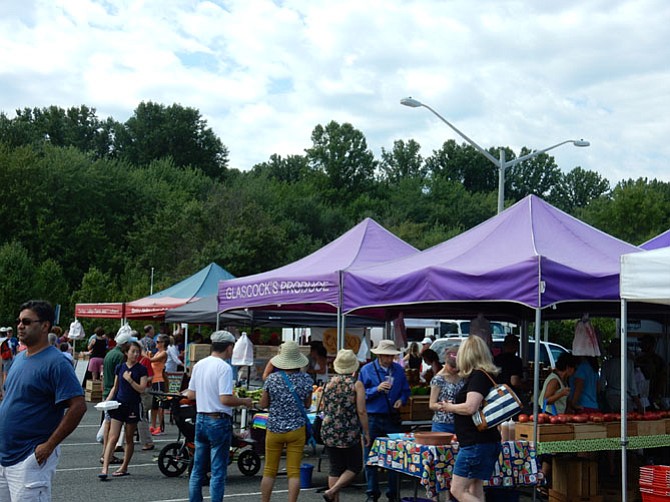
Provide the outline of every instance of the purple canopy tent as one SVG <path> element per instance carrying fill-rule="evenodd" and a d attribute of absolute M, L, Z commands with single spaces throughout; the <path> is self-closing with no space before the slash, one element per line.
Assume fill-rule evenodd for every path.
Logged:
<path fill-rule="evenodd" d="M 447 241 L 417 254 L 369 267 L 352 267 L 344 272 L 343 312 L 367 315 L 381 308 L 403 307 L 403 312 L 413 314 L 413 308 L 425 309 L 425 304 L 452 302 L 512 302 L 528 309 L 541 309 L 565 302 L 619 301 L 619 261 L 622 254 L 640 251 L 637 247 L 604 233 L 557 209 L 536 196 L 530 195 L 498 215 Z"/>
<path fill-rule="evenodd" d="M 670 246 L 670 229 L 653 238 L 640 245 L 640 248 L 647 250 L 653 250 Z"/>
<path fill-rule="evenodd" d="M 619 298 L 620 255 L 641 251 L 637 247 L 610 236 L 553 207 L 532 194 L 489 220 L 445 242 L 418 254 L 364 269 L 358 268 L 345 271 L 343 281 L 343 312 L 369 315 L 379 309 L 395 308 L 412 315 L 431 304 L 436 309 L 448 303 L 474 303 L 478 306 L 504 303 L 516 305 L 527 313 L 535 311 L 535 361 L 539 361 L 541 313 L 546 307 L 550 311 L 561 303 L 604 301 L 616 306 Z M 534 396 L 539 395 L 539 363 L 534 368 Z M 535 417 L 539 413 L 536 399 L 533 404 Z M 534 441 L 538 437 L 534 420 Z"/>
<path fill-rule="evenodd" d="M 218 304 L 219 312 L 248 308 L 277 309 L 338 313 L 338 348 L 342 347 L 343 328 L 341 310 L 342 274 L 351 267 L 367 267 L 386 261 L 418 253 L 418 250 L 393 234 L 369 217 L 338 238 L 315 252 L 295 262 L 267 272 L 245 277 L 219 282 Z"/>

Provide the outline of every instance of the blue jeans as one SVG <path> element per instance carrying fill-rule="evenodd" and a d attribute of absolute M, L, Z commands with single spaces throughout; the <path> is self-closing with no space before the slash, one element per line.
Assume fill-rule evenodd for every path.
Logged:
<path fill-rule="evenodd" d="M 195 453 L 193 466 L 189 482 L 189 502 L 203 502 L 202 486 L 207 474 L 208 469 L 211 465 L 210 496 L 212 502 L 222 502 L 224 495 L 229 453 L 232 433 L 231 418 L 225 415 L 219 418 L 198 414 L 196 419 L 195 438 Z"/>
<path fill-rule="evenodd" d="M 432 424 L 431 431 L 434 432 L 455 433 L 455 426 L 453 423 L 433 422 Z"/>
<path fill-rule="evenodd" d="M 386 435 L 389 433 L 396 433 L 400 432 L 400 426 L 393 424 L 388 415 L 375 415 L 369 414 L 368 417 L 369 430 L 371 439 L 371 446 L 375 438 Z M 379 498 L 381 494 L 379 486 L 377 466 L 365 466 L 367 486 L 366 492 L 368 496 L 374 498 L 375 500 Z M 387 470 L 387 490 L 386 494 L 389 499 L 398 499 L 397 486 L 398 474 L 392 470 Z M 365 447 L 365 456 L 366 462 L 369 455 L 370 448 Z"/>

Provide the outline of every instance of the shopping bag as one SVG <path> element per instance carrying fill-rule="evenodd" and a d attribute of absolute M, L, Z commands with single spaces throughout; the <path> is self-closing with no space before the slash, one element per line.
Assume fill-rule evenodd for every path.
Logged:
<path fill-rule="evenodd" d="M 233 366 L 252 366 L 254 362 L 253 349 L 253 344 L 244 331 L 235 344 L 233 350 L 231 362 Z"/>

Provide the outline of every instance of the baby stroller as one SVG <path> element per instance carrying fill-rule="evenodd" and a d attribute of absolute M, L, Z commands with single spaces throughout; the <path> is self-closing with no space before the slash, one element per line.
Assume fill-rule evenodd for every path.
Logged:
<path fill-rule="evenodd" d="M 188 400 L 179 394 L 152 392 L 160 400 L 164 399 L 170 401 L 171 412 L 179 431 L 179 435 L 176 442 L 169 443 L 162 448 L 158 456 L 158 468 L 166 477 L 176 477 L 182 475 L 188 468 L 189 474 L 192 466 L 195 450 L 194 440 L 195 436 L 195 424 L 196 410 L 194 401 Z M 260 470 L 261 458 L 253 447 L 254 441 L 241 438 L 233 433 L 229 456 L 229 465 L 236 461 L 241 473 L 247 476 L 253 476 Z"/>

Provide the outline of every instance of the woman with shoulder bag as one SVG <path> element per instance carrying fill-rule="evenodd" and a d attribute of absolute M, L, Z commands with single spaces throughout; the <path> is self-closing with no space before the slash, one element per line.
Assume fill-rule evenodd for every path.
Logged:
<path fill-rule="evenodd" d="M 324 387 L 319 409 L 325 413 L 321 428 L 321 437 L 328 453 L 330 467 L 328 479 L 329 489 L 322 494 L 326 502 L 339 501 L 339 491 L 350 484 L 363 467 L 363 452 L 361 442 L 361 428 L 366 447 L 370 446 L 370 438 L 367 413 L 365 405 L 365 388 L 357 378 L 359 363 L 353 350 L 342 349 L 338 353 L 333 365 L 336 373 Z"/>
<path fill-rule="evenodd" d="M 286 471 L 288 479 L 288 502 L 296 502 L 300 491 L 300 469 L 306 437 L 306 413 L 305 408 L 311 406 L 311 399 L 313 382 L 311 376 L 299 370 L 309 364 L 308 358 L 300 352 L 298 344 L 293 341 L 286 341 L 280 348 L 280 352 L 270 360 L 276 371 L 268 376 L 264 383 L 262 396 L 259 402 L 259 407 L 268 408 L 268 418 L 265 445 L 266 458 L 261 485 L 261 502 L 270 502 L 282 452 L 286 447 Z"/>
<path fill-rule="evenodd" d="M 464 387 L 457 393 L 453 402 L 439 402 L 439 411 L 455 414 L 455 430 L 458 438 L 459 448 L 453 471 L 450 492 L 460 502 L 485 501 L 483 482 L 490 479 L 501 450 L 501 436 L 496 426 L 479 432 L 471 416 L 479 410 L 484 398 L 495 384 L 491 379 L 501 371 L 493 363 L 491 352 L 483 339 L 477 336 L 469 336 L 459 347 L 456 361 L 460 376 L 465 379 Z"/>

